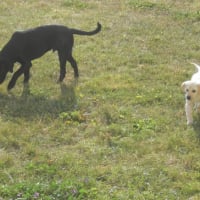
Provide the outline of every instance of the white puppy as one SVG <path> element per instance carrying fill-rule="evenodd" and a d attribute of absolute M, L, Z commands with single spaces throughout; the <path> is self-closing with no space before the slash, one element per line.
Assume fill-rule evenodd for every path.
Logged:
<path fill-rule="evenodd" d="M 197 72 L 192 76 L 191 80 L 183 82 L 182 85 L 182 87 L 185 93 L 185 97 L 186 101 L 185 105 L 185 109 L 187 121 L 187 125 L 191 125 L 193 122 L 192 110 L 195 108 L 197 109 L 198 105 L 200 102 L 200 66 L 194 63 L 190 63 L 196 66 Z"/>

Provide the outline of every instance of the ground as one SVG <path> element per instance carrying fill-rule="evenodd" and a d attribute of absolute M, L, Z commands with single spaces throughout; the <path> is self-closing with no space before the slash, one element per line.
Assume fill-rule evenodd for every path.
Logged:
<path fill-rule="evenodd" d="M 200 198 L 200 129 L 199 116 L 195 114 L 195 124 L 187 128 L 184 107 L 184 95 L 181 89 L 181 83 L 189 79 L 196 69 L 189 62 L 200 63 L 200 6 L 199 1 L 173 0 L 123 0 L 100 1 L 96 0 L 83 1 L 79 0 L 62 0 L 22 1 L 4 0 L 0 5 L 0 43 L 1 49 L 10 38 L 13 32 L 17 30 L 23 30 L 45 24 L 60 24 L 89 31 L 95 28 L 98 21 L 102 24 L 102 31 L 94 36 L 75 36 L 74 56 L 78 63 L 80 74 L 78 84 L 74 81 L 72 68 L 67 64 L 67 76 L 62 84 L 56 83 L 59 73 L 58 58 L 56 53 L 50 52 L 39 59 L 35 60 L 31 69 L 30 94 L 23 94 L 23 77 L 18 80 L 14 89 L 9 93 L 5 90 L 12 74 L 8 75 L 6 80 L 0 87 L 0 199 L 49 199 L 126 200 L 157 200 L 168 199 L 172 200 L 185 199 L 196 200 Z M 16 63 L 15 70 L 19 67 Z"/>

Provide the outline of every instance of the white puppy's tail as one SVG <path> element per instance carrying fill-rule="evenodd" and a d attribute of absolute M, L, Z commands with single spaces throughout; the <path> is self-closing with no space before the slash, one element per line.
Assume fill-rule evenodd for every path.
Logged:
<path fill-rule="evenodd" d="M 195 63 L 190 63 L 193 64 L 195 66 L 198 71 L 199 73 L 200 71 L 200 66 L 199 65 Z"/>

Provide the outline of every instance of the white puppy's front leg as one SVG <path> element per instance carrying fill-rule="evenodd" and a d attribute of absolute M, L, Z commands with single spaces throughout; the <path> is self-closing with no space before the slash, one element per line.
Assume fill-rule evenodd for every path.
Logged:
<path fill-rule="evenodd" d="M 193 122 L 192 111 L 193 107 L 191 102 L 186 100 L 185 109 L 187 121 L 187 125 L 191 125 Z"/>

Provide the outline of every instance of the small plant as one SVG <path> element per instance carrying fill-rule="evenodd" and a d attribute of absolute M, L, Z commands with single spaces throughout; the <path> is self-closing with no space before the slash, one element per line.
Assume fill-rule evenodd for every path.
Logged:
<path fill-rule="evenodd" d="M 60 182 L 58 181 L 53 181 L 49 183 L 41 182 L 26 182 L 18 183 L 11 185 L 5 185 L 1 187 L 0 188 L 0 194 L 3 199 L 10 199 L 10 198 L 18 200 L 24 199 L 28 200 L 39 199 L 51 200 L 53 199 L 57 200 L 70 199 L 86 199 L 88 195 L 90 192 L 90 188 L 88 188 L 87 184 L 81 182 L 77 184 L 69 181 Z M 11 194 L 10 191 L 14 191 Z"/>
<path fill-rule="evenodd" d="M 129 0 L 128 3 L 130 5 L 136 8 L 141 9 L 148 9 L 146 10 L 150 9 L 154 9 L 167 10 L 167 6 L 163 5 L 165 4 L 160 3 L 156 3 L 149 1 L 143 1 L 133 0 Z"/>
<path fill-rule="evenodd" d="M 70 112 L 64 112 L 60 113 L 59 117 L 67 123 L 82 123 L 86 121 L 86 119 L 84 115 L 79 111 L 74 111 Z"/>
<path fill-rule="evenodd" d="M 154 120 L 150 118 L 146 118 L 144 119 L 135 119 L 133 122 L 133 131 L 135 132 L 139 132 L 147 130 L 155 130 L 156 126 L 156 124 L 155 120 Z"/>
<path fill-rule="evenodd" d="M 65 0 L 63 4 L 65 5 L 63 6 L 70 7 L 74 7 L 78 9 L 81 9 L 88 8 L 88 3 L 80 0 Z"/>

